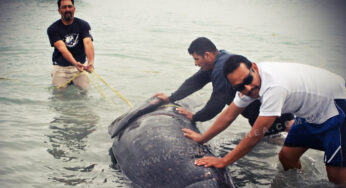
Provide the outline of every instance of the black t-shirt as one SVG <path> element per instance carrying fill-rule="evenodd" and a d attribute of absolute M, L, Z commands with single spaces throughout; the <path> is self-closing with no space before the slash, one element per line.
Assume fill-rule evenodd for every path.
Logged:
<path fill-rule="evenodd" d="M 86 59 L 86 56 L 84 48 L 83 39 L 89 37 L 92 39 L 90 32 L 91 29 L 89 24 L 85 21 L 81 19 L 75 17 L 73 23 L 70 25 L 63 25 L 61 18 L 48 27 L 47 32 L 50 42 L 50 43 L 53 48 L 55 41 L 61 40 L 65 42 L 66 46 L 76 60 L 81 63 L 85 63 Z M 56 48 L 54 48 L 53 56 L 52 57 L 53 65 L 68 66 L 73 65 L 65 59 L 60 51 Z"/>

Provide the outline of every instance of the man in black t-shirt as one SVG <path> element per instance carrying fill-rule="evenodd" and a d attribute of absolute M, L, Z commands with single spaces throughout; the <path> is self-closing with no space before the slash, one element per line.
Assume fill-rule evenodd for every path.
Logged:
<path fill-rule="evenodd" d="M 51 46 L 55 48 L 52 56 L 53 66 L 52 73 L 53 85 L 57 87 L 62 85 L 72 78 L 80 71 L 84 71 L 91 72 L 94 68 L 94 54 L 93 39 L 90 33 L 90 27 L 88 23 L 81 19 L 74 17 L 75 8 L 74 5 L 74 0 L 58 0 L 58 11 L 61 16 L 61 18 L 48 27 L 47 32 Z M 82 89 L 85 90 L 89 87 L 89 80 L 86 75 L 81 74 L 73 80 L 73 84 Z M 87 59 L 87 65 L 85 63 Z"/>

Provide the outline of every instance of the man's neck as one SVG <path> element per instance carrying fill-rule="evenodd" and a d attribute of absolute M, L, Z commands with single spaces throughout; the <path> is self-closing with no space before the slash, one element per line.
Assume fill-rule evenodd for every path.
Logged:
<path fill-rule="evenodd" d="M 66 25 L 71 25 L 73 23 L 74 19 L 73 17 L 70 21 L 67 21 L 63 19 L 61 19 L 63 24 Z"/>
<path fill-rule="evenodd" d="M 212 53 L 214 57 L 212 58 L 214 58 L 213 63 L 214 64 L 216 60 L 219 53 L 219 51 L 217 50 L 215 51 L 212 52 Z"/>

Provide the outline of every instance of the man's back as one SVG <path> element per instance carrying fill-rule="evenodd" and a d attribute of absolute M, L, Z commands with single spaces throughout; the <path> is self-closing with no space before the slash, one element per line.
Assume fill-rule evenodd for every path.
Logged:
<path fill-rule="evenodd" d="M 345 80 L 337 75 L 326 70 L 311 66 L 302 64 L 290 63 L 260 63 L 258 65 L 261 78 L 261 84 L 260 95 L 264 106 L 267 101 L 275 100 L 281 101 L 281 98 L 284 98 L 284 104 L 280 104 L 280 102 L 269 102 L 272 103 L 276 103 L 271 105 L 270 111 L 274 110 L 276 106 L 283 113 L 293 113 L 298 116 L 303 118 L 312 123 L 321 123 L 333 116 L 339 114 L 334 103 L 334 99 L 342 99 L 346 98 Z M 261 112 L 262 114 L 266 107 L 261 107 Z"/>

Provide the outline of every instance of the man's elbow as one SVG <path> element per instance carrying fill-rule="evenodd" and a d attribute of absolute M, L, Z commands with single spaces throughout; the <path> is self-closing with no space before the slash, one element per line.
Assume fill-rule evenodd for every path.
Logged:
<path fill-rule="evenodd" d="M 88 38 L 84 38 L 83 41 L 84 45 L 89 47 L 93 47 L 93 43 L 90 37 L 86 37 Z"/>

